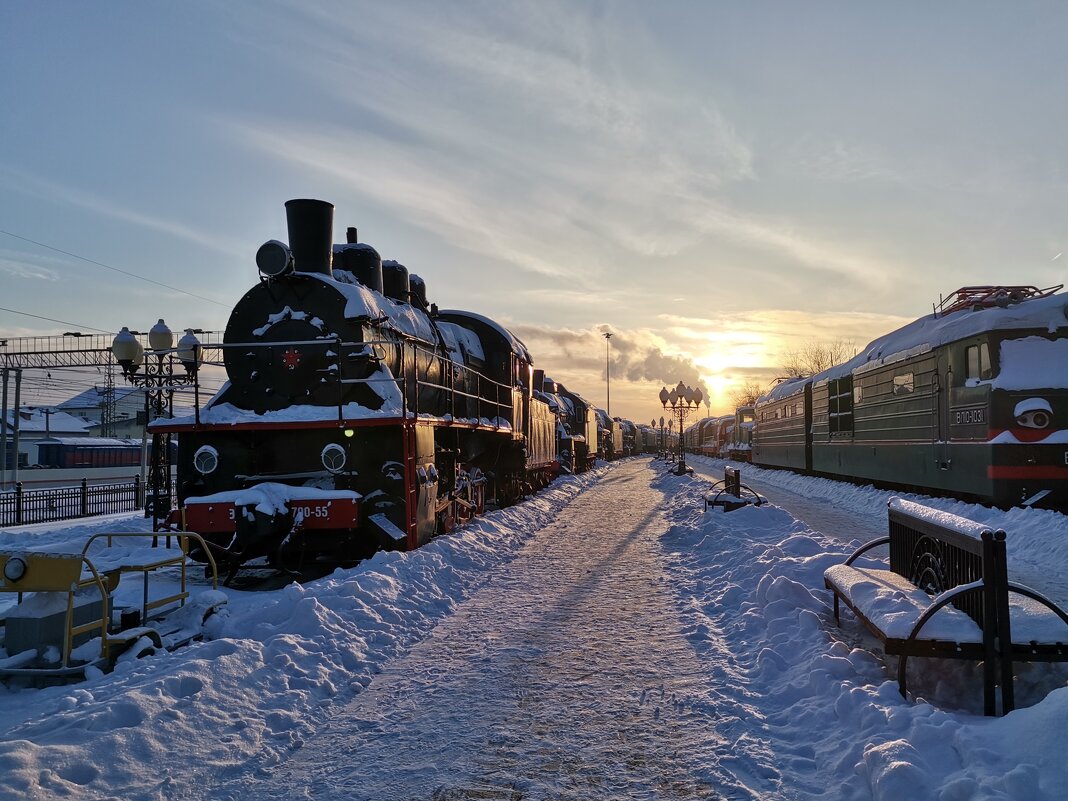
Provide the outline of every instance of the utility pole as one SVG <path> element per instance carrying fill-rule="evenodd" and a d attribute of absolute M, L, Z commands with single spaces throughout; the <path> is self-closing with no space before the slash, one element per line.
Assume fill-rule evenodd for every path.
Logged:
<path fill-rule="evenodd" d="M 603 335 L 606 340 L 606 402 L 606 408 L 609 418 L 611 418 L 610 397 L 610 340 L 613 335 L 611 332 L 605 332 Z"/>
<path fill-rule="evenodd" d="M 116 399 L 115 394 L 114 373 L 112 367 L 112 357 L 109 353 L 108 363 L 104 369 L 105 382 L 101 406 L 101 437 L 115 437 L 115 407 Z"/>
<path fill-rule="evenodd" d="M 9 369 L 5 367 L 2 371 L 2 417 L 0 417 L 0 490 L 6 487 L 8 453 L 8 425 L 7 421 L 8 407 L 8 391 Z"/>
<path fill-rule="evenodd" d="M 17 485 L 19 476 L 19 453 L 21 422 L 21 382 L 22 372 L 21 368 L 15 368 L 14 412 L 13 417 L 14 424 L 13 429 L 13 454 L 12 483 Z"/>

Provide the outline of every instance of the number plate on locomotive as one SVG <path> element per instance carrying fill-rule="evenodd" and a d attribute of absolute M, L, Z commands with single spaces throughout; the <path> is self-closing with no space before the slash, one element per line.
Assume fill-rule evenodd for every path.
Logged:
<path fill-rule="evenodd" d="M 290 501 L 289 508 L 291 519 L 298 523 L 300 529 L 318 529 L 349 528 L 356 527 L 358 520 L 358 502 L 350 498 L 337 498 L 326 500 Z M 190 530 L 202 533 L 226 531 L 233 531 L 235 527 L 236 508 L 232 502 L 219 502 L 215 503 L 191 503 L 185 507 L 185 525 Z"/>

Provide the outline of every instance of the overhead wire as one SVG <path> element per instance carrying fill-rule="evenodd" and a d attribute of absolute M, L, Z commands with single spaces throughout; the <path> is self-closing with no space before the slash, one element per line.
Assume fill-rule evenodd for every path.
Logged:
<path fill-rule="evenodd" d="M 139 274 L 117 268 L 102 262 L 59 248 L 32 239 L 0 228 L 0 233 L 80 260 L 160 287 L 227 308 L 229 308 L 228 304 L 190 292 L 186 290 L 156 281 Z"/>
<path fill-rule="evenodd" d="M 8 312 L 51 322 L 59 323 L 63 325 L 81 329 L 87 329 L 107 334 L 113 334 L 113 331 L 108 331 L 91 326 L 84 326 L 74 323 L 44 316 L 16 310 L 5 307 L 0 307 L 0 311 Z"/>

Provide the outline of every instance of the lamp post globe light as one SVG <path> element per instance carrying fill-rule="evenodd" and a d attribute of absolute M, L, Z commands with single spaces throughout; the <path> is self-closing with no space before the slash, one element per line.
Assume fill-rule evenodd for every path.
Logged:
<path fill-rule="evenodd" d="M 113 340 L 111 350 L 127 381 L 145 391 L 145 420 L 146 428 L 152 420 L 172 415 L 174 389 L 192 384 L 198 390 L 197 379 L 201 347 L 193 329 L 188 329 L 174 348 L 174 335 L 162 318 L 149 331 L 147 338 L 149 348 L 147 352 L 135 332 L 124 326 Z M 171 494 L 170 489 L 170 455 L 171 436 L 153 433 L 151 452 L 148 459 L 147 490 L 151 501 L 145 505 L 146 518 L 151 512 L 154 530 L 158 530 L 169 512 Z M 184 372 L 175 372 L 175 361 L 181 364 Z M 199 397 L 194 403 L 199 412 Z"/>
<path fill-rule="evenodd" d="M 683 425 L 685 419 L 690 413 L 699 408 L 704 396 L 703 392 L 700 388 L 694 389 L 680 381 L 677 386 L 669 391 L 665 386 L 658 395 L 665 410 L 670 409 L 673 418 L 677 418 L 679 443 L 677 467 L 672 471 L 677 475 L 683 475 L 693 470 L 685 465 Z"/>

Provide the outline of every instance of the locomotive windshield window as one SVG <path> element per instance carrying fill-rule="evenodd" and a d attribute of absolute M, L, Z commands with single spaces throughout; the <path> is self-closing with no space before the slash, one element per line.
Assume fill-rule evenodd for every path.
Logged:
<path fill-rule="evenodd" d="M 985 380 L 993 377 L 993 372 L 990 358 L 989 345 L 984 342 L 979 346 L 980 370 L 980 378 Z"/>
<path fill-rule="evenodd" d="M 990 356 L 989 346 L 986 342 L 978 345 L 967 346 L 966 351 L 966 379 L 979 380 L 985 380 L 993 377 L 993 371 Z"/>

